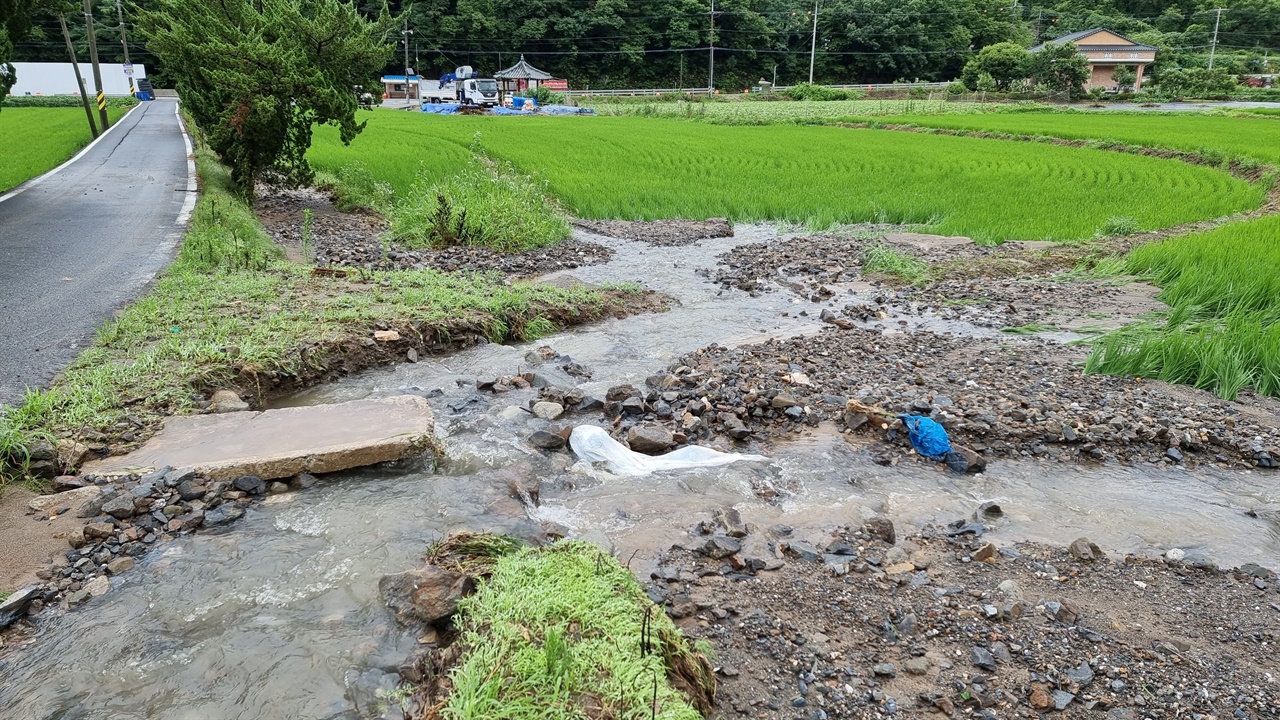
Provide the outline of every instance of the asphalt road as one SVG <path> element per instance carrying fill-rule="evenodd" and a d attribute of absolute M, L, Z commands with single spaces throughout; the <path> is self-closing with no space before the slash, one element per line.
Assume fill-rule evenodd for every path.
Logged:
<path fill-rule="evenodd" d="M 28 387 L 43 387 L 87 345 L 92 343 L 96 328 L 139 295 L 174 255 L 190 205 L 188 148 L 176 114 L 176 100 L 157 100 L 140 104 L 80 157 L 58 171 L 0 196 L 0 404 L 14 404 Z"/>

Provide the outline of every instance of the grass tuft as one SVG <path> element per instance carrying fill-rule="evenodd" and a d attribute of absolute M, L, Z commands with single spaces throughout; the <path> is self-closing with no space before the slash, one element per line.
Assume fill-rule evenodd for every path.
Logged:
<path fill-rule="evenodd" d="M 489 580 L 459 606 L 462 654 L 451 675 L 454 689 L 440 716 L 452 720 L 578 720 L 602 717 L 675 720 L 699 720 L 708 712 L 715 691 L 711 663 L 684 638 L 663 611 L 652 604 L 632 575 L 610 556 L 588 543 L 565 541 L 540 550 L 526 548 L 498 559 Z"/>
<path fill-rule="evenodd" d="M 918 258 L 905 252 L 895 249 L 884 243 L 874 243 L 867 248 L 863 264 L 863 272 L 868 273 L 877 273 L 896 278 L 908 284 L 919 285 L 926 283 L 931 277 L 927 264 Z"/>

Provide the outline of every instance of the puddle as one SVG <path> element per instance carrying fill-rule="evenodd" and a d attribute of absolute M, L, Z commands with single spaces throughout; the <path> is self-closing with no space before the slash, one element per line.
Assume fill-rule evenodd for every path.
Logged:
<path fill-rule="evenodd" d="M 393 671 L 417 640 L 397 626 L 376 595 L 380 576 L 416 566 L 430 541 L 459 529 L 494 530 L 530 537 L 546 522 L 609 544 L 640 573 L 652 563 L 654 553 L 684 539 L 686 530 L 721 506 L 736 506 L 747 523 L 793 525 L 800 537 L 818 538 L 835 525 L 858 524 L 868 512 L 886 512 L 903 528 L 964 517 L 985 500 L 999 501 L 1007 514 L 991 532 L 1003 543 L 1025 538 L 1064 544 L 1084 534 L 1114 552 L 1155 552 L 1164 547 L 1201 548 L 1222 564 L 1273 564 L 1280 551 L 1280 529 L 1244 514 L 1248 508 L 1280 502 L 1280 491 L 1258 474 L 1205 470 L 1068 466 L 1035 462 L 994 462 L 983 476 L 956 476 L 915 462 L 885 468 L 826 428 L 775 449 L 773 462 L 636 478 L 592 474 L 563 453 L 544 455 L 522 441 L 540 423 L 512 406 L 526 404 L 532 391 L 476 395 L 473 378 L 529 368 L 529 351 L 546 343 L 594 371 L 584 388 L 596 394 L 617 383 L 639 383 L 685 353 L 711 343 L 730 344 L 818 331 L 822 305 L 794 300 L 789 294 L 724 291 L 694 273 L 737 243 L 767 240 L 770 229 L 740 227 L 738 236 L 674 250 L 591 236 L 617 249 L 614 262 L 571 272 L 588 283 L 639 280 L 682 301 L 672 312 L 615 320 L 520 346 L 485 345 L 431 361 L 379 370 L 300 393 L 281 405 L 310 404 L 414 392 L 429 397 L 448 460 L 437 474 L 424 463 L 335 474 L 308 491 L 271 499 L 226 531 L 182 538 L 141 559 L 137 569 L 118 578 L 113 592 L 68 615 L 53 613 L 42 622 L 38 643 L 0 658 L 0 707 L 21 708 L 22 717 L 187 720 L 218 718 L 324 720 L 377 716 L 377 689 L 394 687 Z M 542 479 L 541 506 L 529 507 L 512 497 L 506 481 L 514 473 L 534 473 Z M 765 503 L 754 492 L 761 486 L 795 489 Z"/>

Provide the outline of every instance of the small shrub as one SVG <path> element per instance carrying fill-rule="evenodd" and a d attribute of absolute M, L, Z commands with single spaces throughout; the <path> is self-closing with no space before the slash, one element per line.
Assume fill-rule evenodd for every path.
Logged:
<path fill-rule="evenodd" d="M 1135 234 L 1140 231 L 1139 225 L 1133 218 L 1125 216 L 1110 217 L 1100 228 L 1100 234 L 1106 236 L 1122 236 Z"/>
<path fill-rule="evenodd" d="M 970 91 L 962 81 L 955 81 L 947 86 L 946 91 L 949 95 L 961 95 Z"/>
<path fill-rule="evenodd" d="M 542 106 L 554 104 L 561 104 L 565 102 L 566 98 L 564 94 L 554 92 L 543 87 L 539 87 L 534 90 L 527 90 L 520 93 L 519 96 L 534 99 L 537 105 Z"/>
<path fill-rule="evenodd" d="M 800 83 L 790 87 L 785 91 L 785 95 L 794 100 L 827 101 L 857 100 L 866 97 L 863 91 L 837 89 L 809 83 Z"/>

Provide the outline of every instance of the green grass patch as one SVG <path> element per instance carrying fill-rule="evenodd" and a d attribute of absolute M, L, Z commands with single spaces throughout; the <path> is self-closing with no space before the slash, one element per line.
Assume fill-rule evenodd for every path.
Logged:
<path fill-rule="evenodd" d="M 565 541 L 543 549 L 527 549 L 499 558 L 488 581 L 460 605 L 462 657 L 450 675 L 455 687 L 440 716 L 452 720 L 586 720 L 599 717 L 677 720 L 700 720 L 715 692 L 710 663 L 682 635 L 663 611 L 648 600 L 635 578 L 612 557 L 586 542 Z M 675 689 L 669 678 L 690 682 L 701 694 L 694 700 Z"/>
<path fill-rule="evenodd" d="M 571 229 L 567 218 L 550 197 L 545 182 L 518 172 L 510 163 L 491 160 L 476 153 L 460 171 L 441 178 L 426 174 L 417 181 L 410 192 L 391 207 L 390 226 L 392 236 L 408 247 L 486 246 L 507 252 L 516 252 L 552 245 L 570 237 Z"/>
<path fill-rule="evenodd" d="M 895 249 L 883 243 L 876 243 L 868 247 L 863 263 L 863 271 L 867 273 L 876 273 L 896 278 L 906 283 L 917 285 L 926 283 L 931 277 L 927 263 L 914 256 Z"/>
<path fill-rule="evenodd" d="M 1029 113 L 992 112 L 960 114 L 907 114 L 883 118 L 887 122 L 898 122 L 923 126 L 974 131 L 990 131 L 1034 136 L 1041 135 L 1082 140 L 1105 140 L 1151 147 L 1161 147 L 1223 157 L 1248 157 L 1280 166 L 1280 124 L 1267 117 L 1234 117 L 1223 115 L 1183 112 L 1174 113 L 1070 111 Z M 1134 202 L 1140 202 L 1141 194 L 1131 197 Z"/>
<path fill-rule="evenodd" d="M 638 117 L 443 117 L 375 110 L 364 133 L 345 148 L 331 129 L 318 127 L 311 159 L 319 169 L 332 173 L 358 162 L 400 194 L 411 192 L 419 164 L 428 177 L 446 178 L 465 169 L 474 141 L 486 156 L 512 163 L 520 172 L 545 178 L 548 188 L 571 212 L 583 218 L 646 220 L 680 217 L 695 219 L 724 216 L 740 222 L 786 221 L 821 228 L 868 221 L 926 225 L 938 233 L 966 235 L 987 243 L 1008 240 L 1076 240 L 1094 236 L 1110 217 L 1129 216 L 1144 230 L 1227 215 L 1260 205 L 1265 191 L 1218 170 L 1159 159 L 1076 148 L 910 133 L 809 126 L 722 126 Z"/>
<path fill-rule="evenodd" d="M 1091 372 L 1155 378 L 1213 391 L 1224 399 L 1234 399 L 1241 388 L 1252 386 L 1261 394 L 1280 397 L 1280 270 L 1280 217 L 1274 215 L 1139 247 L 1130 254 L 1125 266 L 1130 273 L 1146 276 L 1162 288 L 1159 298 L 1172 308 L 1162 321 L 1142 322 L 1099 338 L 1085 368 Z"/>
<path fill-rule="evenodd" d="M 82 107 L 78 107 L 6 107 L 0 111 L 0 134 L 4 147 L 0 154 L 0 192 L 8 190 L 55 167 L 68 159 L 93 140 Z M 114 106 L 108 108 L 108 116 L 113 123 L 125 114 L 127 108 Z"/>

